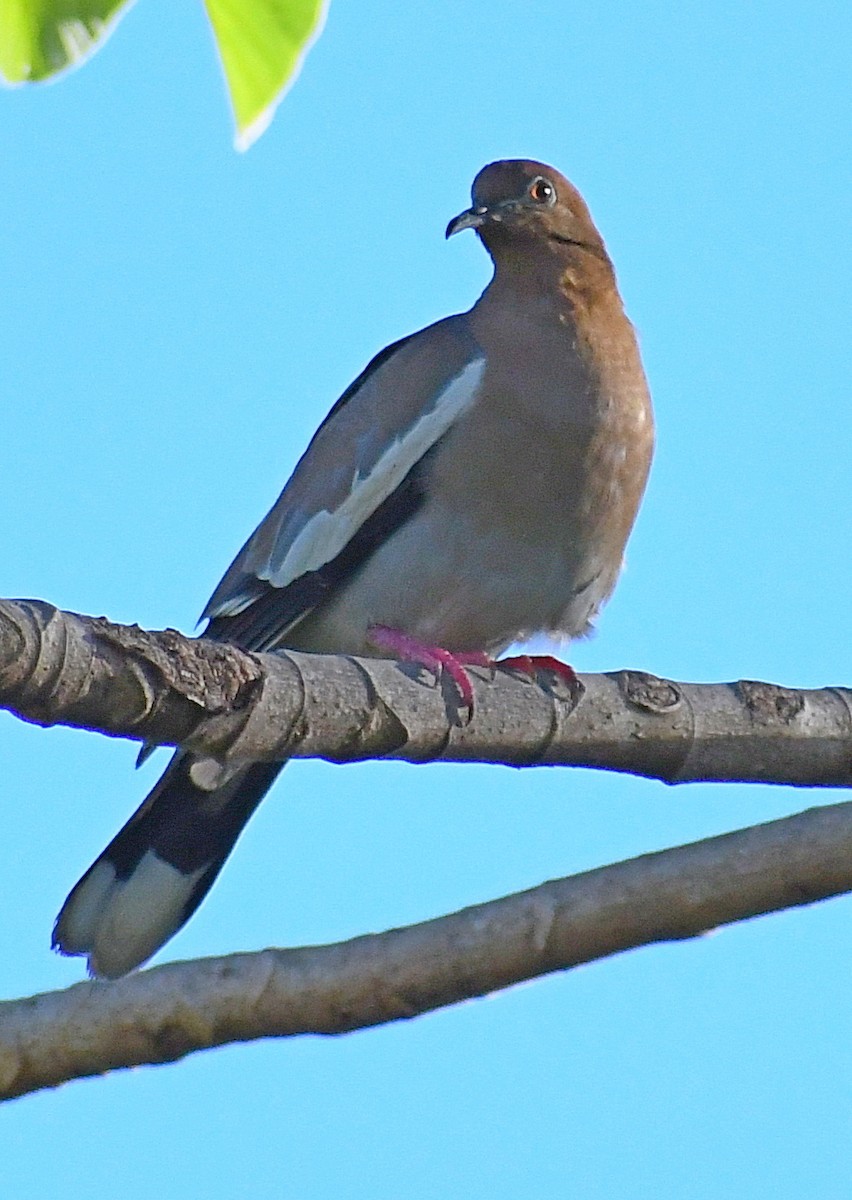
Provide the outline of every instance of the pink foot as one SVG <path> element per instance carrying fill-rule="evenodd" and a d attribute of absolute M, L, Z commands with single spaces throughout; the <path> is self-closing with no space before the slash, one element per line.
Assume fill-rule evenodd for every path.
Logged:
<path fill-rule="evenodd" d="M 443 648 L 425 644 L 401 631 L 382 625 L 374 625 L 369 628 L 367 635 L 371 643 L 380 649 L 385 650 L 402 661 L 414 663 L 432 672 L 438 681 L 445 671 L 455 684 L 463 705 L 468 708 L 472 717 L 474 705 L 473 688 L 466 666 L 475 666 L 493 669 L 496 664 L 486 653 L 476 651 L 453 653 Z"/>
<path fill-rule="evenodd" d="M 573 692 L 579 683 L 576 673 L 571 666 L 550 655 L 518 655 L 499 660 L 493 665 L 500 669 L 516 670 L 533 678 L 540 672 L 546 671 L 555 675 Z"/>

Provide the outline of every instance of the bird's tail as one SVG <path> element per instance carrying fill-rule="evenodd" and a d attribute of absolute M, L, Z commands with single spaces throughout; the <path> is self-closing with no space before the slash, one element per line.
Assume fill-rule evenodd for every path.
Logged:
<path fill-rule="evenodd" d="M 53 947 L 63 954 L 87 956 L 90 974 L 115 979 L 146 961 L 185 924 L 206 895 L 244 827 L 281 769 L 282 763 L 252 763 L 233 772 L 217 786 L 204 788 L 197 768 L 207 766 L 178 751 L 148 797 L 70 892 L 53 928 Z"/>

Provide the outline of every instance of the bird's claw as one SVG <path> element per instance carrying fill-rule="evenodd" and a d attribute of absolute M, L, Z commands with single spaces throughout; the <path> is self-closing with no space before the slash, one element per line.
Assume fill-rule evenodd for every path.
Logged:
<path fill-rule="evenodd" d="M 518 655 L 498 660 L 495 665 L 497 669 L 513 671 L 526 675 L 533 681 L 538 674 L 546 672 L 552 674 L 566 686 L 572 696 L 580 685 L 577 674 L 570 665 L 551 655 Z"/>
<path fill-rule="evenodd" d="M 384 625 L 375 625 L 368 628 L 369 641 L 378 648 L 386 650 L 402 661 L 413 663 L 431 672 L 439 682 L 445 672 L 452 681 L 458 693 L 462 706 L 470 710 L 468 719 L 472 719 L 474 708 L 474 693 L 470 676 L 466 668 L 472 666 L 489 669 L 493 672 L 497 664 L 486 653 L 474 651 L 453 653 L 441 647 L 423 643 L 399 630 Z"/>
<path fill-rule="evenodd" d="M 498 670 L 521 673 L 534 681 L 539 674 L 547 672 L 561 681 L 573 697 L 580 685 L 577 675 L 571 666 L 550 655 L 519 655 L 497 660 L 482 651 L 451 652 L 441 647 L 427 644 L 399 630 L 383 625 L 374 625 L 368 629 L 368 639 L 379 649 L 386 650 L 400 660 L 418 665 L 432 673 L 439 682 L 445 672 L 454 684 L 462 706 L 470 710 L 468 719 L 472 719 L 474 708 L 473 684 L 466 668 L 475 667 L 489 670 L 492 682 Z"/>

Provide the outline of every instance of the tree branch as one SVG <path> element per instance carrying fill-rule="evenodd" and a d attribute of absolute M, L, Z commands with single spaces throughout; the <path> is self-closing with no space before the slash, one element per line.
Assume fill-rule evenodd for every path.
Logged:
<path fill-rule="evenodd" d="M 171 630 L 155 633 L 58 610 L 40 601 L 0 601 L 0 705 L 29 721 L 45 725 L 60 723 L 161 744 L 181 745 L 205 757 L 263 759 L 315 756 L 338 762 L 385 756 L 415 762 L 438 760 L 586 766 L 628 772 L 669 782 L 738 781 L 823 786 L 852 785 L 852 692 L 842 687 L 800 691 L 750 680 L 727 684 L 680 684 L 634 670 L 583 676 L 573 693 L 555 683 L 549 690 L 507 673 L 476 677 L 474 719 L 461 722 L 452 694 L 393 662 L 284 652 L 256 655 Z"/>
<path fill-rule="evenodd" d="M 754 682 L 706 685 L 676 683 L 635 671 L 583 677 L 575 689 L 537 687 L 504 673 L 476 680 L 474 716 L 462 723 L 451 691 L 433 686 L 394 662 L 290 653 L 256 655 L 168 630 L 158 633 L 67 613 L 37 601 L 0 601 L 0 705 L 39 725 L 59 723 L 184 748 L 220 760 L 319 756 L 338 762 L 374 757 L 593 766 L 666 780 L 738 780 L 817 785 L 852 783 L 852 701 L 846 688 L 800 691 Z M 170 1061 L 205 1047 L 269 1036 L 341 1032 L 404 1018 L 643 944 L 690 937 L 716 926 L 852 890 L 852 802 L 591 871 L 411 927 L 329 946 L 267 951 L 158 967 L 113 983 L 81 983 L 65 991 L 0 1004 L 0 1097 L 7 1098 L 119 1067 Z"/>
<path fill-rule="evenodd" d="M 165 1063 L 204 1048 L 265 1037 L 340 1033 L 403 1019 L 644 944 L 689 938 L 721 925 L 852 890 L 852 802 L 814 809 L 792 817 L 590 871 L 421 924 L 331 945 L 261 952 L 164 965 L 112 982 L 83 982 L 63 991 L 0 1004 L 0 1098 L 11 1098 L 77 1078 L 145 1063 Z"/>

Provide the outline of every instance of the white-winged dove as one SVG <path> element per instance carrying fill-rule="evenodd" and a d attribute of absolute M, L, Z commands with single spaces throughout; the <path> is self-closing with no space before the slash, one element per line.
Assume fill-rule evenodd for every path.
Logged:
<path fill-rule="evenodd" d="M 653 446 L 652 409 L 633 329 L 624 313 L 610 259 L 579 192 L 553 168 L 533 161 L 509 160 L 486 165 L 474 181 L 471 207 L 449 223 L 446 236 L 473 227 L 494 261 L 493 279 L 470 311 L 440 321 L 383 349 L 330 410 L 270 513 L 244 546 L 205 608 L 206 635 L 258 651 L 280 648 L 359 655 L 394 654 L 435 669 L 448 668 L 466 703 L 470 698 L 463 663 L 486 661 L 537 631 L 580 637 L 614 587 L 647 477 Z M 282 766 L 256 762 L 219 778 L 179 751 L 145 801 L 72 890 L 56 922 L 53 945 L 63 953 L 86 955 L 91 973 L 116 978 L 147 960 L 183 925 L 205 896 L 246 823 Z"/>

